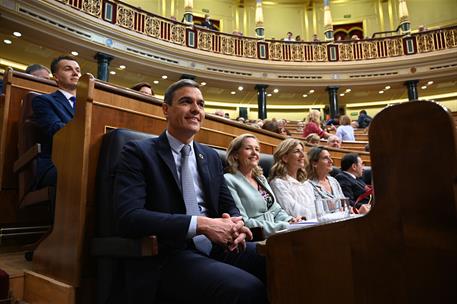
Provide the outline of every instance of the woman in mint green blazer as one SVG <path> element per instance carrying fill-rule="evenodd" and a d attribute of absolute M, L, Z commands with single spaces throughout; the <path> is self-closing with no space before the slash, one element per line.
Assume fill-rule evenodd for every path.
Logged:
<path fill-rule="evenodd" d="M 255 136 L 250 134 L 244 134 L 235 138 L 228 147 L 227 152 L 228 173 L 224 175 L 227 185 L 247 227 L 251 228 L 256 227 L 262 227 L 265 236 L 267 237 L 280 230 L 288 228 L 289 224 L 300 220 L 300 217 L 295 218 L 287 214 L 276 201 L 276 199 L 266 179 L 262 173 L 262 169 L 258 166 L 260 155 L 260 146 Z"/>

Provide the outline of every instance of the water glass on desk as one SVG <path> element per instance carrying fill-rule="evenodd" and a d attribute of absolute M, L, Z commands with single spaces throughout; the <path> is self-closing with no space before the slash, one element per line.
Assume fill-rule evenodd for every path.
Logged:
<path fill-rule="evenodd" d="M 349 200 L 346 198 L 335 198 L 333 199 L 316 199 L 315 204 L 317 220 L 319 222 L 329 222 L 339 220 L 350 217 L 350 211 Z"/>

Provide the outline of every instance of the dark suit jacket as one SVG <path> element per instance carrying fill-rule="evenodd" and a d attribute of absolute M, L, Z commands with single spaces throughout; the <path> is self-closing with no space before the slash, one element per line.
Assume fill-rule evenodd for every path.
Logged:
<path fill-rule="evenodd" d="M 355 179 L 346 172 L 344 171 L 335 176 L 338 181 L 340 185 L 345 196 L 349 198 L 351 206 L 354 206 L 355 202 L 359 196 L 365 192 L 366 185 L 364 181 L 360 179 Z M 361 206 L 361 204 L 365 204 L 369 202 L 369 196 L 361 201 L 357 204 L 357 208 Z"/>
<path fill-rule="evenodd" d="M 114 205 L 119 235 L 133 238 L 156 235 L 159 243 L 159 255 L 151 258 L 129 259 L 123 261 L 124 272 L 122 276 L 116 276 L 116 281 L 113 288 L 115 292 L 110 299 L 111 303 L 153 303 L 156 293 L 161 266 L 167 261 L 167 257 L 175 251 L 187 248 L 189 243 L 186 238 L 191 216 L 187 215 L 175 164 L 170 145 L 165 132 L 156 138 L 128 142 L 123 149 L 118 163 L 114 180 Z M 233 216 L 241 216 L 225 183 L 221 161 L 216 151 L 194 141 L 194 148 L 200 177 L 202 182 L 208 217 L 219 217 L 224 213 L 228 213 Z"/>
<path fill-rule="evenodd" d="M 56 91 L 50 94 L 43 94 L 38 96 L 33 99 L 32 104 L 34 118 L 33 119 L 41 129 L 43 135 L 40 143 L 42 151 L 39 157 L 37 166 L 38 176 L 37 183 L 39 184 L 41 179 L 51 170 L 55 170 L 55 168 L 51 158 L 52 150 L 52 143 L 54 134 L 73 118 L 74 114 L 74 109 L 70 104 L 67 98 L 59 91 Z"/>
<path fill-rule="evenodd" d="M 159 137 L 138 141 L 129 142 L 124 147 L 117 167 L 114 188 L 114 203 L 119 232 L 122 236 L 133 237 L 141 237 L 151 235 L 157 235 L 159 242 L 159 253 L 165 253 L 169 250 L 182 249 L 187 245 L 186 236 L 191 218 L 186 212 L 175 163 L 166 134 L 162 133 Z M 224 179 L 221 161 L 216 151 L 194 141 L 194 148 L 200 177 L 202 181 L 206 207 L 209 217 L 221 217 L 222 213 L 228 213 L 233 216 L 241 216 L 228 189 Z"/>

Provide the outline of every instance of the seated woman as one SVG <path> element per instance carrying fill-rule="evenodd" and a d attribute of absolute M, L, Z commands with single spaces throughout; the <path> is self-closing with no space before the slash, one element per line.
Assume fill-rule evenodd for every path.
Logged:
<path fill-rule="evenodd" d="M 349 117 L 350 116 L 344 115 L 341 118 L 341 125 L 337 128 L 336 135 L 340 140 L 345 141 L 355 141 L 354 129 L 353 128 L 351 124 L 351 121 Z"/>
<path fill-rule="evenodd" d="M 333 162 L 329 152 L 325 148 L 319 147 L 312 147 L 307 154 L 309 163 L 306 167 L 306 171 L 308 175 L 309 181 L 313 188 L 316 199 L 344 198 L 344 195 L 340 186 L 337 180 L 329 175 L 333 168 Z"/>
<path fill-rule="evenodd" d="M 330 134 L 324 131 L 321 127 L 321 115 L 320 111 L 316 110 L 310 110 L 310 111 L 306 119 L 306 121 L 303 133 L 303 137 L 306 138 L 309 134 L 314 133 L 318 134 L 320 138 L 327 138 Z"/>
<path fill-rule="evenodd" d="M 256 227 L 263 227 L 265 238 L 280 230 L 286 229 L 290 223 L 296 222 L 300 220 L 287 214 L 276 201 L 276 199 L 266 179 L 262 174 L 262 170 L 259 166 L 260 150 L 259 144 L 255 136 L 250 134 L 244 134 L 235 138 L 230 144 L 227 150 L 227 161 L 228 165 L 227 170 L 229 172 L 224 175 L 227 185 L 247 227 L 251 228 Z"/>
<path fill-rule="evenodd" d="M 277 147 L 274 153 L 274 164 L 271 169 L 269 178 L 271 187 L 279 203 L 287 213 L 293 216 L 303 216 L 308 220 L 316 219 L 316 214 L 314 202 L 315 199 L 313 189 L 310 183 L 306 181 L 307 175 L 304 168 L 308 163 L 307 157 L 305 153 L 303 144 L 298 140 L 290 138 L 281 142 Z"/>

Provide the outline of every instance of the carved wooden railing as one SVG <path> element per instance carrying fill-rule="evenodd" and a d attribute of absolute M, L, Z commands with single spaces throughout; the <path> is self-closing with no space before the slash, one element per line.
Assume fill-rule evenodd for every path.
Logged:
<path fill-rule="evenodd" d="M 274 61 L 297 62 L 340 62 L 379 59 L 431 52 L 457 47 L 457 26 L 407 35 L 400 35 L 375 39 L 352 41 L 324 42 L 288 42 L 273 40 L 265 40 L 228 34 L 191 26 L 144 11 L 119 1 L 103 0 L 55 0 L 78 10 L 112 24 L 147 36 L 194 49 L 230 56 Z"/>

